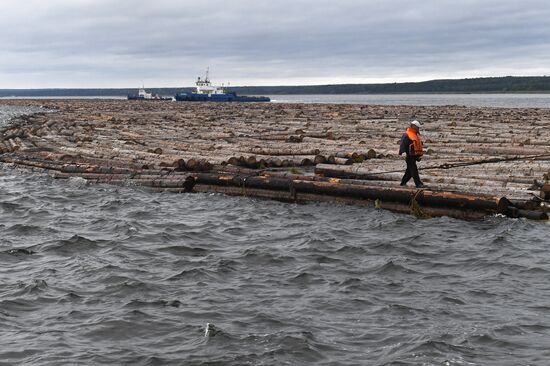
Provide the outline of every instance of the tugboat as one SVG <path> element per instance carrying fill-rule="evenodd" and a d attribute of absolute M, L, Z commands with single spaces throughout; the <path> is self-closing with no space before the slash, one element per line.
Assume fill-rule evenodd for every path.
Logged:
<path fill-rule="evenodd" d="M 128 100 L 170 100 L 173 98 L 170 98 L 162 97 L 156 94 L 149 93 L 145 91 L 144 87 L 143 87 L 141 88 L 140 88 L 137 95 L 135 94 L 129 94 L 127 97 Z"/>
<path fill-rule="evenodd" d="M 207 68 L 205 79 L 198 78 L 196 84 L 196 92 L 188 93 L 179 93 L 174 96 L 176 101 L 213 102 L 270 102 L 270 98 L 263 96 L 240 96 L 233 92 L 225 92 L 224 87 L 222 86 L 216 86 L 212 85 L 209 79 L 209 69 Z"/>

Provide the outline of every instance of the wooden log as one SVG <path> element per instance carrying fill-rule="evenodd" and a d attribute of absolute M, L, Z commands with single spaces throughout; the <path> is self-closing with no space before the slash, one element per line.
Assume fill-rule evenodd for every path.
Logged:
<path fill-rule="evenodd" d="M 387 174 L 388 173 L 382 174 L 376 173 L 369 169 L 357 166 L 351 165 L 344 166 L 324 164 L 317 164 L 315 167 L 315 174 L 327 177 L 343 178 L 356 179 L 363 179 L 388 180 L 388 177 L 390 177 L 389 181 L 390 180 L 395 180 L 395 176 L 388 176 Z M 403 168 L 404 173 L 405 168 Z"/>
<path fill-rule="evenodd" d="M 354 161 L 350 158 L 345 158 L 335 157 L 334 160 L 334 164 L 341 165 L 352 165 Z"/>
<path fill-rule="evenodd" d="M 14 139 L 11 138 L 7 140 L 10 146 L 10 151 L 15 151 L 20 149 L 20 147 L 16 142 Z"/>
<path fill-rule="evenodd" d="M 463 148 L 465 152 L 496 156 L 507 156 L 530 155 L 540 155 L 548 153 L 550 156 L 550 151 L 542 149 L 529 149 L 525 148 L 503 147 L 487 147 L 471 146 L 467 146 Z"/>
<path fill-rule="evenodd" d="M 373 159 L 377 157 L 377 153 L 374 149 L 370 149 L 363 155 L 365 159 Z"/>
<path fill-rule="evenodd" d="M 272 158 L 267 160 L 267 166 L 272 167 L 282 167 L 283 163 L 283 162 L 281 159 L 277 158 Z"/>
<path fill-rule="evenodd" d="M 322 155 L 316 155 L 314 159 L 313 160 L 313 164 L 315 165 L 319 164 L 323 164 L 328 160 Z"/>
<path fill-rule="evenodd" d="M 294 156 L 299 155 L 319 155 L 319 149 L 303 149 L 297 148 L 293 149 L 287 148 L 283 148 L 279 149 L 275 148 L 262 148 L 257 147 L 257 148 L 249 148 L 247 152 L 259 155 L 275 156 L 294 155 Z"/>
<path fill-rule="evenodd" d="M 415 192 L 405 188 L 389 188 L 328 182 L 320 182 L 260 176 L 233 176 L 210 174 L 199 174 L 195 176 L 197 184 L 232 186 L 245 188 L 268 189 L 282 191 L 321 194 L 335 196 L 350 197 L 360 199 L 379 200 L 406 203 L 410 203 L 413 198 L 422 205 L 441 207 L 450 207 L 475 210 L 490 213 L 505 213 L 511 205 L 507 199 L 498 197 L 482 197 L 445 192 L 419 191 Z"/>
<path fill-rule="evenodd" d="M 335 152 L 333 155 L 338 158 L 342 158 L 351 159 L 353 160 L 358 158 L 360 156 L 357 152 L 353 152 L 341 151 L 339 152 Z"/>
<path fill-rule="evenodd" d="M 184 159 L 176 159 L 172 164 L 176 171 L 183 171 L 187 170 L 186 164 Z"/>
<path fill-rule="evenodd" d="M 249 189 L 243 190 L 242 188 L 234 187 L 197 184 L 193 190 L 197 192 L 216 192 L 231 195 L 240 196 L 255 197 L 265 199 L 272 199 L 284 202 L 294 202 L 303 203 L 315 201 L 318 202 L 329 202 L 333 204 L 340 204 L 357 205 L 371 207 L 375 206 L 374 202 L 365 200 L 358 200 L 351 198 L 330 196 L 318 194 L 300 193 L 290 195 L 290 192 L 255 189 Z M 469 210 L 449 208 L 427 207 L 423 207 L 422 211 L 433 217 L 440 216 L 448 216 L 464 220 L 478 220 L 486 216 L 486 213 Z M 410 205 L 401 203 L 389 202 L 378 202 L 379 208 L 406 214 L 411 214 Z"/>
<path fill-rule="evenodd" d="M 258 161 L 255 156 L 249 156 L 245 161 L 245 166 L 249 168 L 257 168 L 258 166 Z"/>
<path fill-rule="evenodd" d="M 186 170 L 191 171 L 208 171 L 212 169 L 212 164 L 205 159 L 192 159 L 194 158 L 190 159 L 186 162 Z"/>

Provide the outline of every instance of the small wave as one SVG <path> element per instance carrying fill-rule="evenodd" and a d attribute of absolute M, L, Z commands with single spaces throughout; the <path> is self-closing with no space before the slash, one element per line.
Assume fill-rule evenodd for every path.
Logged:
<path fill-rule="evenodd" d="M 15 256 L 24 256 L 36 254 L 36 252 L 31 250 L 27 248 L 13 248 L 15 249 L 11 249 L 3 251 L 2 253 Z"/>
<path fill-rule="evenodd" d="M 38 252 L 52 252 L 60 255 L 64 255 L 79 254 L 83 252 L 96 250 L 96 249 L 100 248 L 100 244 L 104 243 L 107 241 L 97 240 L 99 241 L 94 240 L 75 234 L 68 239 L 52 241 L 34 246 L 32 248 Z"/>
<path fill-rule="evenodd" d="M 15 224 L 11 226 L 4 230 L 4 235 L 25 236 L 43 236 L 47 237 L 55 234 L 57 231 L 50 228 L 29 224 Z"/>
<path fill-rule="evenodd" d="M 466 305 L 466 302 L 457 296 L 451 296 L 447 295 L 439 298 L 439 301 L 442 302 L 449 303 L 457 305 Z"/>
<path fill-rule="evenodd" d="M 345 256 L 349 255 L 354 256 L 364 256 L 370 254 L 367 248 L 360 246 L 355 246 L 347 244 L 340 247 L 333 252 L 339 255 Z"/>
<path fill-rule="evenodd" d="M 128 293 L 126 294 L 141 292 L 145 293 L 153 289 L 153 286 L 147 283 L 134 279 L 127 278 L 121 281 L 117 276 L 116 279 L 112 277 L 108 277 L 103 281 L 109 283 L 104 290 L 106 293 L 113 294 L 117 293 L 120 294 Z"/>
<path fill-rule="evenodd" d="M 30 295 L 37 295 L 48 291 L 48 285 L 45 280 L 40 279 L 36 279 L 29 283 L 19 283 L 17 290 L 11 293 L 11 296 L 16 298 L 20 297 L 24 297 Z M 34 300 L 37 304 L 39 301 L 39 299 Z"/>
<path fill-rule="evenodd" d="M 194 247 L 183 245 L 172 245 L 174 246 L 163 247 L 159 249 L 159 251 L 169 253 L 173 255 L 178 257 L 182 256 L 201 257 L 208 255 L 210 251 L 206 249 L 199 247 Z"/>
<path fill-rule="evenodd" d="M 20 299 L 15 299 L 11 300 L 4 300 L 0 301 L 0 309 L 5 312 L 12 314 L 17 314 L 27 312 L 31 312 L 36 310 L 40 308 L 39 304 L 32 300 Z"/>
<path fill-rule="evenodd" d="M 302 286 L 318 284 L 325 283 L 326 281 L 315 274 L 308 272 L 302 272 L 298 274 L 293 276 L 289 279 L 291 283 Z"/>
<path fill-rule="evenodd" d="M 378 267 L 373 270 L 373 273 L 380 275 L 395 275 L 404 274 L 408 275 L 413 274 L 419 274 L 415 271 L 402 265 L 397 263 L 393 260 L 389 260 L 389 261 Z"/>
<path fill-rule="evenodd" d="M 519 325 L 513 325 L 509 324 L 507 325 L 503 325 L 493 330 L 496 335 L 503 336 L 501 335 L 508 336 L 516 336 L 524 334 L 526 330 L 521 326 Z"/>
<path fill-rule="evenodd" d="M 386 307 L 385 308 L 383 307 L 377 310 L 378 313 L 387 313 L 388 311 L 399 314 L 400 315 L 413 315 L 420 314 L 428 312 L 427 311 L 421 308 L 403 304 L 396 303 L 394 304 L 390 304 Z"/>
<path fill-rule="evenodd" d="M 265 351 L 261 355 L 262 358 L 275 358 L 278 364 L 308 364 L 321 361 L 325 358 L 321 350 L 326 351 L 332 348 L 331 344 L 322 343 L 317 341 L 312 333 L 308 331 L 288 331 L 271 334 L 261 335 L 251 335 L 247 337 L 247 341 L 259 343 Z"/>
<path fill-rule="evenodd" d="M 495 335 L 487 334 L 478 334 L 476 335 L 470 335 L 463 343 L 466 345 L 474 347 L 485 346 L 489 346 L 498 348 L 503 349 L 512 349 L 518 346 L 518 345 L 509 341 L 502 339 L 497 338 Z"/>
<path fill-rule="evenodd" d="M 232 259 L 225 259 L 223 258 L 214 263 L 215 272 L 221 274 L 226 274 L 232 272 L 237 271 L 241 264 L 237 261 Z"/>
<path fill-rule="evenodd" d="M 126 306 L 125 307 L 137 308 L 146 307 L 170 307 L 177 308 L 183 305 L 181 301 L 177 300 L 154 300 L 148 301 L 135 299 L 124 305 Z"/>
<path fill-rule="evenodd" d="M 448 360 L 456 355 L 461 357 L 472 358 L 474 355 L 474 349 L 468 345 L 456 344 L 440 340 L 427 340 L 411 347 L 400 357 L 400 361 L 404 362 L 416 360 L 416 362 L 420 362 L 423 364 L 422 360 L 438 361 L 437 364 L 448 365 L 450 364 Z"/>
<path fill-rule="evenodd" d="M 5 214 L 8 213 L 12 213 L 20 209 L 21 209 L 21 205 L 16 203 L 10 202 L 0 202 L 0 208 L 1 212 Z"/>
<path fill-rule="evenodd" d="M 83 297 L 82 296 L 77 294 L 74 292 L 70 292 L 66 294 L 61 298 L 56 301 L 61 304 L 64 303 L 77 303 L 82 301 L 83 299 Z"/>
<path fill-rule="evenodd" d="M 179 273 L 166 279 L 169 281 L 192 280 L 215 280 L 219 277 L 215 272 L 211 271 L 201 268 L 192 268 L 194 269 L 183 270 Z"/>

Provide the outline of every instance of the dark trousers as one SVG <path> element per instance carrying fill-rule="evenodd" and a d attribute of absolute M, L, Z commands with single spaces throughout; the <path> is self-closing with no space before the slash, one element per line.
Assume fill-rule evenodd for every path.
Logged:
<path fill-rule="evenodd" d="M 420 179 L 416 162 L 416 158 L 414 157 L 407 156 L 406 160 L 407 168 L 401 182 L 401 185 L 406 185 L 407 183 L 411 178 L 412 177 L 416 186 L 418 186 L 422 184 L 422 183 Z"/>

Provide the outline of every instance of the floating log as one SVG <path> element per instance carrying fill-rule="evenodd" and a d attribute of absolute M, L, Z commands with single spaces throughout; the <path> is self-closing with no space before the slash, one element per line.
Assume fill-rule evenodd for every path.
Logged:
<path fill-rule="evenodd" d="M 239 187 L 244 189 L 250 188 L 293 192 L 298 193 L 308 193 L 355 198 L 359 199 L 378 200 L 405 203 L 409 203 L 414 199 L 421 205 L 440 207 L 449 207 L 480 211 L 488 213 L 501 213 L 505 215 L 511 203 L 506 199 L 501 197 L 482 197 L 444 192 L 420 191 L 415 192 L 405 188 L 388 188 L 340 183 L 307 181 L 284 178 L 276 178 L 261 176 L 239 176 L 208 174 L 199 174 L 195 176 L 196 184 Z"/>
<path fill-rule="evenodd" d="M 297 155 L 319 155 L 319 149 L 293 149 L 283 148 L 279 149 L 271 148 L 251 148 L 247 152 L 259 155 L 275 156 L 292 155 L 296 156 Z"/>
<path fill-rule="evenodd" d="M 381 180 L 395 180 L 397 176 L 393 175 L 388 175 L 388 173 L 381 174 L 374 172 L 369 169 L 358 166 L 351 165 L 343 166 L 338 166 L 326 164 L 317 164 L 315 167 L 315 174 L 327 177 L 344 178 L 352 179 Z M 405 170 L 405 167 L 403 167 L 403 174 Z"/>
<path fill-rule="evenodd" d="M 186 161 L 185 166 L 186 170 L 191 171 L 210 171 L 212 168 L 212 164 L 205 159 L 193 159 L 193 158 Z"/>

